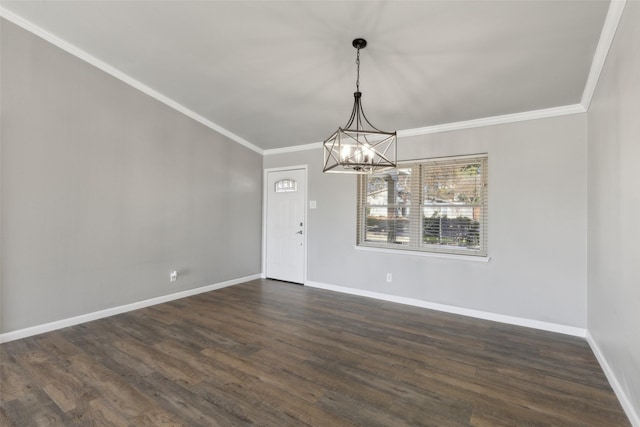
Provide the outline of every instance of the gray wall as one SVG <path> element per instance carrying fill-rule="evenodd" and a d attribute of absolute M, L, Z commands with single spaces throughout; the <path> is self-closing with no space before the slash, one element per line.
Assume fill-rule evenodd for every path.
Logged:
<path fill-rule="evenodd" d="M 639 186 L 640 148 L 640 27 L 640 2 L 630 1 L 626 6 L 588 113 L 588 198 L 588 329 L 635 410 L 636 422 L 640 423 L 640 194 Z"/>
<path fill-rule="evenodd" d="M 637 167 L 640 151 L 640 26 L 640 2 L 628 2 L 589 113 L 409 138 L 400 141 L 400 159 L 488 152 L 490 184 L 489 263 L 355 250 L 355 176 L 321 174 L 321 150 L 276 155 L 263 158 L 6 21 L 1 19 L 0 243 L 0 333 L 11 331 L 253 274 L 260 272 L 261 168 L 309 164 L 309 199 L 317 200 L 318 208 L 309 212 L 308 280 L 577 327 L 587 327 L 636 412 L 640 413 L 640 341 L 637 337 L 640 320 L 640 284 Z M 180 271 L 179 281 L 170 285 L 167 272 L 174 268 Z M 394 283 L 385 283 L 386 272 L 394 273 Z"/>
<path fill-rule="evenodd" d="M 356 176 L 321 173 L 322 150 L 315 150 L 264 156 L 264 168 L 303 164 L 309 164 L 309 200 L 317 200 L 317 209 L 308 211 L 308 280 L 471 309 L 582 328 L 586 327 L 586 123 L 586 114 L 566 116 L 407 138 L 399 140 L 399 159 L 407 159 L 482 153 L 489 153 L 489 253 L 491 261 L 486 263 L 410 255 L 371 252 L 354 249 L 356 234 Z M 393 284 L 386 283 L 386 272 L 393 273 Z"/>
<path fill-rule="evenodd" d="M 262 156 L 237 144 L 14 25 L 2 19 L 1 110 L 2 117 L 1 152 L 1 332 L 7 332 L 193 288 L 261 273 L 261 226 Z M 169 283 L 169 271 L 174 268 L 180 273 L 177 283 Z"/>

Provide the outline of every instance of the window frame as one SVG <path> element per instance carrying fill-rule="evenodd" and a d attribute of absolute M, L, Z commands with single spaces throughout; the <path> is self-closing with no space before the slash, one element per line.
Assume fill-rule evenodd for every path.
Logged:
<path fill-rule="evenodd" d="M 479 258 L 488 258 L 488 153 L 480 153 L 472 155 L 417 159 L 408 161 L 398 162 L 396 170 L 411 169 L 410 202 L 405 206 L 409 207 L 409 243 L 375 241 L 365 240 L 367 235 L 367 211 L 372 205 L 368 203 L 367 198 L 368 194 L 367 189 L 370 178 L 382 174 L 388 174 L 389 170 L 374 175 L 362 175 L 358 176 L 357 193 L 357 225 L 356 248 L 407 252 L 423 255 L 457 256 Z M 479 248 L 441 244 L 432 244 L 424 243 L 425 205 L 423 190 L 425 175 L 436 166 L 452 166 L 458 164 L 470 164 L 479 162 L 481 166 L 480 183 L 480 202 L 476 204 L 471 203 L 456 206 L 464 208 L 480 209 L 479 240 Z M 374 205 L 383 208 L 398 209 L 398 203 L 383 205 Z"/>

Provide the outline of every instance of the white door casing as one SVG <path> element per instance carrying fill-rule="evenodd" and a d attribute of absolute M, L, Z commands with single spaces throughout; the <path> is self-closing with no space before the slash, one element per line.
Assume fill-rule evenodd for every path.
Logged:
<path fill-rule="evenodd" d="M 271 170 L 266 171 L 266 180 L 265 196 L 266 200 L 265 219 L 265 277 L 303 284 L 305 279 L 306 235 L 306 168 L 291 169 Z"/>

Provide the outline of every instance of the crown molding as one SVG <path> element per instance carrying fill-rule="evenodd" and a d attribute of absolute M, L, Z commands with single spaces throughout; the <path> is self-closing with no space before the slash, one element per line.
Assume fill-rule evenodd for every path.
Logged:
<path fill-rule="evenodd" d="M 72 55 L 90 64 L 134 88 L 168 106 L 220 134 L 236 142 L 257 153 L 262 155 L 264 150 L 232 132 L 198 114 L 190 109 L 159 92 L 79 48 L 50 33 L 38 26 L 1 6 L 0 7 L 0 17 L 4 18 L 16 25 L 24 29 L 54 45 Z"/>
<path fill-rule="evenodd" d="M 483 118 L 418 128 L 397 131 L 399 138 L 409 137 L 437 133 L 488 126 L 518 122 L 538 119 L 555 117 L 581 113 L 585 113 L 586 109 L 580 104 L 574 104 L 565 106 L 536 110 L 525 112 Z"/>
<path fill-rule="evenodd" d="M 318 143 L 313 143 L 301 145 L 291 146 L 273 149 L 264 150 L 263 155 L 265 156 L 281 154 L 293 152 L 305 151 L 310 150 L 318 149 L 322 148 L 323 144 L 322 142 L 316 142 Z"/>
<path fill-rule="evenodd" d="M 402 130 L 397 131 L 398 138 L 403 138 L 438 133 L 467 129 L 488 126 L 513 123 L 517 122 L 584 113 L 587 111 L 581 104 L 574 104 L 572 105 L 536 110 L 525 112 L 483 118 L 418 128 Z M 286 153 L 318 149 L 322 148 L 322 142 L 293 146 L 264 150 L 263 155 L 274 155 Z"/>
<path fill-rule="evenodd" d="M 610 4 L 596 49 L 581 101 L 581 103 L 587 111 L 588 110 L 602 71 L 616 32 L 627 0 L 612 0 Z"/>
<path fill-rule="evenodd" d="M 612 0 L 609 8 L 590 70 L 580 104 L 576 104 L 504 115 L 403 130 L 397 132 L 399 138 L 416 136 L 510 123 L 582 113 L 587 112 L 605 62 L 606 58 L 611 46 L 623 11 L 627 0 Z M 0 6 L 0 16 L 109 74 L 209 128 L 248 148 L 257 153 L 265 156 L 317 149 L 322 148 L 322 142 L 264 150 L 223 127 L 218 125 L 133 78 L 75 46 L 70 44 L 37 26 L 29 21 Z"/>

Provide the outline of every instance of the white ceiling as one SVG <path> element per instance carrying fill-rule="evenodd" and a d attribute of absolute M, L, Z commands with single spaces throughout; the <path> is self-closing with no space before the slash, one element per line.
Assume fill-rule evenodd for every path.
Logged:
<path fill-rule="evenodd" d="M 4 11 L 23 19 L 105 63 L 208 120 L 265 150 L 321 141 L 349 119 L 355 86 L 355 51 L 350 41 L 361 36 L 370 43 L 361 53 L 361 88 L 365 113 L 375 126 L 384 130 L 402 130 L 569 105 L 580 103 L 609 5 L 605 0 L 417 1 L 10 1 L 2 0 Z"/>

